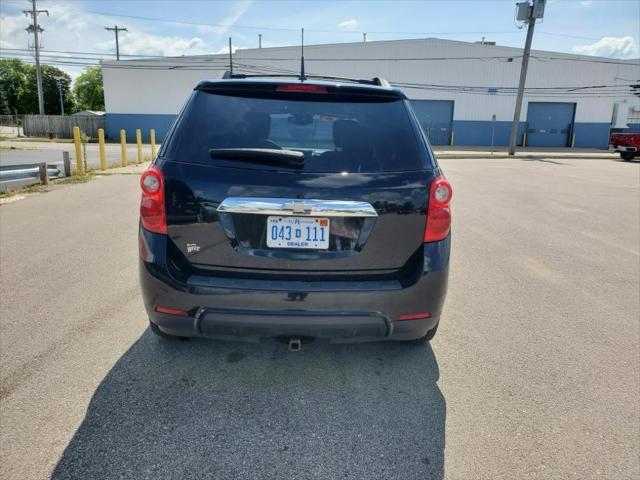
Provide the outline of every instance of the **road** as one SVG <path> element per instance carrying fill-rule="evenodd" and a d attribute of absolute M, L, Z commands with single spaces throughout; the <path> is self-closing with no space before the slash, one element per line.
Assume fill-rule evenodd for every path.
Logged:
<path fill-rule="evenodd" d="M 58 164 L 62 164 L 62 151 L 68 151 L 73 167 L 75 163 L 75 146 L 71 143 L 2 141 L 0 146 L 5 147 L 0 150 L 0 166 L 11 165 L 31 164 L 43 162 Z M 116 166 L 121 164 L 121 148 L 119 144 L 105 144 L 105 151 L 108 166 Z M 87 165 L 94 170 L 99 168 L 98 144 L 93 143 L 86 146 L 87 154 Z M 127 144 L 127 155 L 129 163 L 135 163 L 137 159 L 137 148 L 135 144 Z M 149 144 L 143 144 L 143 157 L 151 155 Z M 10 149 L 13 145 L 14 149 Z"/>
<path fill-rule="evenodd" d="M 440 329 L 431 346 L 393 344 L 331 345 L 315 342 L 295 354 L 273 340 L 258 345 L 200 340 L 166 342 L 149 333 L 137 283 L 137 177 L 113 175 L 84 184 L 64 186 L 0 207 L 0 361 L 0 477 L 8 479 L 148 479 L 171 478 L 264 479 L 635 479 L 640 476 L 640 430 L 639 391 L 640 165 L 612 160 L 468 160 L 444 160 L 442 164 L 454 187 L 454 238 L 449 293 Z"/>

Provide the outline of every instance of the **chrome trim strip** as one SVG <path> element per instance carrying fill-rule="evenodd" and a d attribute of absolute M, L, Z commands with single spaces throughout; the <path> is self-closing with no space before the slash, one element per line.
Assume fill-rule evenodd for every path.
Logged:
<path fill-rule="evenodd" d="M 271 198 L 241 197 L 228 197 L 218 206 L 217 211 L 221 213 L 236 213 L 290 216 L 304 215 L 330 217 L 378 217 L 377 213 L 371 204 L 367 202 L 331 200 L 303 199 Z"/>

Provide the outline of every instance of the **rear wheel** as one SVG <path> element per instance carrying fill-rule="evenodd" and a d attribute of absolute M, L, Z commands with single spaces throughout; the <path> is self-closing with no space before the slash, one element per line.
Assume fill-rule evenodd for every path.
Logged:
<path fill-rule="evenodd" d="M 423 344 L 432 340 L 436 334 L 439 324 L 440 323 L 438 323 L 422 337 L 419 338 L 412 341 L 412 343 L 419 344 Z"/>
<path fill-rule="evenodd" d="M 633 152 L 621 152 L 621 158 L 626 161 L 629 161 L 634 159 L 635 155 Z"/>
<path fill-rule="evenodd" d="M 157 325 L 150 320 L 149 319 L 150 328 L 153 333 L 157 336 L 167 338 L 176 338 L 164 332 L 160 330 L 160 329 Z"/>

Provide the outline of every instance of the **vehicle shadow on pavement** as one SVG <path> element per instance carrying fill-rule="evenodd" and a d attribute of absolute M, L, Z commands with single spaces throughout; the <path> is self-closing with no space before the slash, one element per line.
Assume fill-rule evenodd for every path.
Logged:
<path fill-rule="evenodd" d="M 317 342 L 306 345 L 301 352 L 288 352 L 287 346 L 274 340 L 254 345 L 194 339 L 187 342 L 160 339 L 148 331 L 121 357 L 97 388 L 83 421 L 56 466 L 51 478 L 150 479 L 180 478 L 251 479 L 443 479 L 444 473 L 446 402 L 438 387 L 438 366 L 431 347 L 392 343 L 337 345 Z"/>

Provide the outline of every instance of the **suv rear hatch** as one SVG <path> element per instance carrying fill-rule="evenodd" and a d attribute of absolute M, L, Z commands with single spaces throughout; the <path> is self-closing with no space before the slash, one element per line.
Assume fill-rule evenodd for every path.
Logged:
<path fill-rule="evenodd" d="M 430 181 L 435 177 L 433 160 L 406 98 L 398 90 L 357 86 L 326 84 L 222 81 L 201 84 L 192 95 L 163 146 L 158 163 L 165 177 L 169 254 L 179 267 L 205 272 L 267 275 L 392 274 L 401 270 L 420 254 L 423 241 Z"/>

